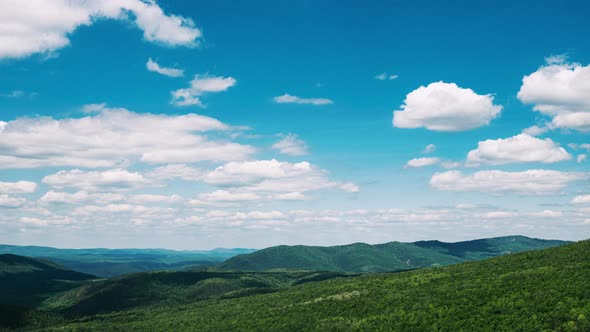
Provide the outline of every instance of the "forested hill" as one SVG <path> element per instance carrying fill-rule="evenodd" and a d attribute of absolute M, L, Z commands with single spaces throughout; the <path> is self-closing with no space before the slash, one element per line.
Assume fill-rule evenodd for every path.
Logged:
<path fill-rule="evenodd" d="M 357 277 L 335 279 L 293 287 L 282 291 L 219 301 L 212 300 L 186 305 L 135 310 L 96 316 L 54 324 L 54 331 L 102 331 L 109 330 L 134 331 L 349 331 L 590 331 L 590 240 L 552 248 L 532 251 L 439 268 L 431 268 L 398 273 L 369 274 Z"/>
<path fill-rule="evenodd" d="M 20 256 L 9 254 L 2 254 L 0 257 L 0 304 L 23 305 L 36 306 L 47 297 L 52 294 L 61 292 L 78 286 L 89 280 L 97 278 L 95 276 L 70 270 L 54 263 L 46 260 Z"/>
<path fill-rule="evenodd" d="M 530 250 L 546 248 L 561 245 L 567 241 L 537 239 L 520 236 L 499 237 L 452 243 L 448 243 L 437 241 L 423 241 L 411 243 L 391 242 L 382 244 L 372 245 L 361 243 L 339 246 L 324 247 L 316 246 L 276 246 L 257 251 L 253 253 L 235 256 L 219 265 L 220 269 L 240 271 L 269 271 L 292 270 L 357 272 L 378 272 L 395 271 L 442 265 L 448 265 L 471 260 L 475 260 Z"/>

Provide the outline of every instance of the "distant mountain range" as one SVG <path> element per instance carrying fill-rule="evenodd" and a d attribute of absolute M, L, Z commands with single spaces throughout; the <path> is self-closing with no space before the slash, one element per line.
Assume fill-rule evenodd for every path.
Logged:
<path fill-rule="evenodd" d="M 60 249 L 51 247 L 31 246 L 0 245 L 0 254 L 10 254 L 48 259 L 70 269 L 102 277 L 111 277 L 131 273 L 158 270 L 177 270 L 196 267 L 212 266 L 236 255 L 254 252 L 256 250 L 252 249 L 235 248 L 231 249 L 219 248 L 207 251 L 179 251 L 163 249 L 105 249 L 101 248 L 91 249 Z"/>
<path fill-rule="evenodd" d="M 352 274 L 339 272 L 317 272 L 171 271 L 136 273 L 108 279 L 96 279 L 92 276 L 68 270 L 46 260 L 0 254 L 0 329 L 68 331 L 142 331 L 146 330 L 167 331 L 231 331 L 235 330 L 270 331 L 338 331 L 345 330 L 424 331 L 437 330 L 442 331 L 523 330 L 590 331 L 590 240 L 543 250 L 537 250 L 487 259 L 483 258 L 567 243 L 563 241 L 550 241 L 511 236 L 454 243 L 427 241 L 411 243 L 389 243 L 378 245 L 356 244 L 332 247 L 281 246 L 260 250 L 265 255 L 245 254 L 252 266 L 263 258 L 268 258 L 264 266 L 273 269 L 301 268 L 309 266 L 366 270 L 450 263 L 460 260 L 483 260 L 445 267 L 383 273 Z M 293 264 L 276 264 L 282 259 Z M 241 261 L 239 256 L 228 261 Z"/>
<path fill-rule="evenodd" d="M 522 236 L 508 236 L 451 243 L 436 241 L 422 241 L 410 243 L 392 242 L 374 245 L 363 243 L 356 243 L 347 245 L 326 247 L 316 246 L 279 246 L 263 249 L 249 254 L 239 255 L 231 258 L 216 267 L 224 270 L 247 271 L 331 271 L 360 273 L 371 272 L 381 272 L 405 270 L 434 266 L 448 265 L 467 261 L 476 260 L 529 250 L 546 248 L 564 244 L 568 241 L 534 239 Z"/>

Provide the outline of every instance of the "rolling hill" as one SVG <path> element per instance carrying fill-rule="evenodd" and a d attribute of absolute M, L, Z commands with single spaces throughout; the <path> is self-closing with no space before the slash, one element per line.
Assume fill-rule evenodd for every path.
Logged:
<path fill-rule="evenodd" d="M 452 243 L 448 243 L 437 241 L 423 241 L 411 243 L 392 242 L 374 245 L 362 243 L 356 243 L 348 245 L 327 247 L 313 246 L 279 246 L 263 249 L 253 253 L 235 256 L 217 266 L 221 269 L 237 271 L 270 271 L 293 270 L 318 271 L 333 271 L 359 273 L 396 271 L 442 265 L 449 265 L 471 260 L 475 260 L 528 250 L 545 248 L 568 243 L 564 241 L 535 239 L 521 236 L 508 236 Z"/>
<path fill-rule="evenodd" d="M 162 330 L 188 331 L 391 331 L 590 331 L 590 240 L 553 248 L 532 251 L 443 267 L 396 273 L 369 274 L 348 278 L 339 278 L 296 286 L 278 292 L 221 300 L 208 300 L 186 305 L 132 310 L 92 316 L 56 323 L 48 330 L 63 331 L 123 330 L 128 331 Z"/>
<path fill-rule="evenodd" d="M 216 272 L 172 272 L 162 271 L 139 273 L 133 274 L 87 284 L 46 300 L 40 307 L 45 310 L 58 311 L 68 315 L 84 315 L 117 311 L 135 308 L 149 308 L 187 304 L 210 299 L 227 299 L 273 292 L 293 286 L 309 282 L 351 276 L 346 274 L 331 272 L 294 272 L 274 273 L 270 272 L 248 273 Z"/>
<path fill-rule="evenodd" d="M 251 253 L 254 249 L 244 249 L 240 248 L 232 249 L 219 248 L 208 251 L 180 251 L 161 249 L 104 249 L 100 248 L 92 249 L 61 249 L 49 247 L 29 246 L 0 245 L 0 254 L 10 254 L 47 259 L 60 264 L 70 269 L 102 277 L 112 277 L 130 273 L 158 270 L 179 270 L 199 266 L 204 267 L 214 265 L 238 254 Z"/>
<path fill-rule="evenodd" d="M 52 262 L 44 260 L 8 254 L 2 254 L 0 257 L 0 303 L 4 304 L 34 306 L 38 305 L 48 297 L 54 294 L 62 292 L 81 285 L 84 283 L 96 278 L 95 276 L 66 269 Z"/>

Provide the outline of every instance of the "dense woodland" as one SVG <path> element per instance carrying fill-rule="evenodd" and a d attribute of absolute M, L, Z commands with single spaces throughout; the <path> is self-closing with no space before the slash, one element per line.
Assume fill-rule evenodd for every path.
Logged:
<path fill-rule="evenodd" d="M 162 302 L 157 299 L 158 286 L 170 289 L 187 289 L 182 277 L 164 277 L 174 272 L 141 274 L 152 277 L 141 277 L 146 287 L 138 287 L 129 298 L 144 296 L 141 304 L 128 303 L 124 308 L 113 308 L 96 313 L 91 310 L 82 313 L 75 310 L 76 304 L 85 297 L 75 298 L 72 292 L 84 287 L 69 290 L 70 298 L 64 299 L 63 295 L 49 298 L 44 305 L 54 302 L 54 311 L 42 311 L 2 307 L 3 316 L 10 311 L 13 326 L 28 330 L 83 331 L 173 331 L 216 331 L 237 330 L 304 331 L 308 330 L 341 331 L 589 331 L 590 324 L 590 240 L 558 247 L 515 254 L 445 267 L 428 268 L 406 272 L 365 274 L 359 276 L 300 273 L 287 276 L 280 273 L 220 273 L 206 277 L 195 283 L 227 290 L 203 296 L 188 304 L 185 296 L 167 298 Z M 116 280 L 95 284 L 101 294 L 116 286 Z M 86 299 L 101 300 L 86 288 Z M 238 289 L 253 288 L 253 292 L 240 294 Z M 283 285 L 276 287 L 255 287 L 265 285 Z M 232 291 L 228 284 L 237 286 Z M 328 280 L 310 282 L 318 279 Z"/>

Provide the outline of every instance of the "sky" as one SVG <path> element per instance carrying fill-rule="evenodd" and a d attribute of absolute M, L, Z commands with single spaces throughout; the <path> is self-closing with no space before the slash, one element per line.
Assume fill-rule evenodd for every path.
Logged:
<path fill-rule="evenodd" d="M 590 3 L 583 1 L 312 1 L 30 0 L 0 0 L 0 243 L 75 248 L 79 247 L 203 249 L 222 247 L 260 248 L 282 244 L 334 245 L 356 242 L 376 243 L 433 239 L 452 241 L 517 234 L 535 237 L 571 240 L 587 239 L 590 231 L 590 51 L 588 40 Z"/>

